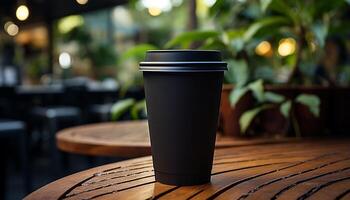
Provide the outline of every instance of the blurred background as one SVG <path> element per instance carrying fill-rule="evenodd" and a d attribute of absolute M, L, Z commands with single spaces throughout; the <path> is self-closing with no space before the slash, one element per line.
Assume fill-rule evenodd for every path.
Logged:
<path fill-rule="evenodd" d="M 350 127 L 350 62 L 349 58 L 350 42 L 350 0 L 187 0 L 62 0 L 58 1 L 42 0 L 1 0 L 0 5 L 0 118 L 1 166 L 1 193 L 5 199 L 19 199 L 34 190 L 64 175 L 104 163 L 125 159 L 70 155 L 64 158 L 70 165 L 64 167 L 64 172 L 58 175 L 51 171 L 50 156 L 56 149 L 54 136 L 57 131 L 72 126 L 110 121 L 138 120 L 147 118 L 144 99 L 142 74 L 138 71 L 138 62 L 143 61 L 146 50 L 159 49 L 216 49 L 222 51 L 223 59 L 229 63 L 229 70 L 225 75 L 218 126 L 218 134 L 236 138 L 317 137 L 349 134 Z"/>

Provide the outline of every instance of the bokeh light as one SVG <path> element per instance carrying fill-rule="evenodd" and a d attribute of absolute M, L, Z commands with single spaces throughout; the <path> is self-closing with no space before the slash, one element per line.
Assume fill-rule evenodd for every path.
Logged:
<path fill-rule="evenodd" d="M 154 7 L 150 7 L 152 8 L 148 8 L 148 11 L 151 16 L 157 16 L 161 14 L 162 13 L 161 9 Z"/>
<path fill-rule="evenodd" d="M 262 41 L 262 42 L 258 44 L 259 45 L 255 48 L 255 52 L 257 55 L 264 56 L 268 56 L 272 55 L 272 49 L 271 44 L 267 41 Z"/>
<path fill-rule="evenodd" d="M 216 2 L 216 0 L 203 0 L 203 2 L 206 6 L 210 7 L 214 5 Z"/>
<path fill-rule="evenodd" d="M 84 24 L 84 18 L 82 16 L 78 15 L 73 15 L 71 16 L 65 17 L 58 21 L 58 28 L 59 32 L 64 34 L 70 31 L 74 28 L 80 26 Z"/>
<path fill-rule="evenodd" d="M 70 54 L 66 52 L 62 52 L 59 56 L 59 62 L 60 66 L 64 69 L 67 69 L 71 67 L 71 58 Z"/>
<path fill-rule="evenodd" d="M 4 26 L 4 30 L 11 36 L 13 36 L 17 35 L 19 31 L 19 27 L 17 25 L 10 21 L 9 21 L 7 22 L 6 22 Z"/>
<path fill-rule="evenodd" d="M 76 0 L 77 3 L 81 5 L 84 5 L 88 3 L 88 0 Z"/>
<path fill-rule="evenodd" d="M 20 5 L 17 9 L 16 11 L 16 15 L 17 19 L 22 21 L 26 20 L 29 16 L 29 10 L 27 6 L 25 5 Z"/>
<path fill-rule="evenodd" d="M 278 50 L 279 55 L 283 56 L 287 56 L 293 54 L 295 51 L 296 47 L 296 43 L 295 39 L 291 38 L 284 38 L 286 39 L 281 39 L 279 43 Z"/>
<path fill-rule="evenodd" d="M 157 16 L 161 14 L 163 12 L 167 12 L 171 10 L 173 5 L 172 6 L 172 2 L 169 0 L 141 0 L 141 5 L 145 8 L 147 8 L 148 12 L 151 16 Z"/>

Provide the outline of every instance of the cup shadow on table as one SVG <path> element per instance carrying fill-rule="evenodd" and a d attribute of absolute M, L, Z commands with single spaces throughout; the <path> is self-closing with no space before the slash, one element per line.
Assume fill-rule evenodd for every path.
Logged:
<path fill-rule="evenodd" d="M 208 189 L 208 188 L 212 187 L 212 183 L 202 184 L 203 185 L 183 186 L 178 186 L 168 185 L 157 182 L 156 181 L 153 185 L 153 188 L 152 199 L 157 199 L 161 197 L 166 195 L 170 195 L 173 197 L 182 198 L 179 196 L 184 195 L 186 195 L 187 198 L 192 197 L 204 191 L 204 188 Z M 179 190 L 176 192 L 174 191 Z"/>

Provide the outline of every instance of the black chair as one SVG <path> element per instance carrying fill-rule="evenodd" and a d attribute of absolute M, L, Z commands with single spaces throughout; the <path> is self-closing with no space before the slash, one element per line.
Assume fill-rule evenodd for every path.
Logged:
<path fill-rule="evenodd" d="M 62 171 L 61 169 L 60 154 L 56 146 L 56 142 L 55 136 L 57 132 L 61 129 L 72 126 L 81 124 L 81 113 L 79 108 L 68 106 L 55 106 L 53 107 L 39 107 L 33 108 L 31 113 L 32 117 L 32 124 L 37 127 L 44 132 L 48 134 L 48 138 L 49 154 L 51 158 L 51 166 L 54 171 L 56 176 L 60 176 Z"/>
<path fill-rule="evenodd" d="M 88 114 L 89 122 L 107 122 L 111 120 L 111 109 L 113 105 L 112 103 L 108 103 L 106 104 L 98 104 L 90 106 L 88 110 Z"/>
<path fill-rule="evenodd" d="M 21 166 L 23 179 L 26 193 L 30 192 L 31 188 L 31 178 L 29 168 L 29 158 L 28 160 L 29 153 L 28 142 L 26 128 L 25 123 L 21 121 L 12 120 L 4 119 L 0 119 L 0 144 L 1 146 L 0 153 L 2 161 L 1 168 L 1 177 L 0 199 L 5 199 L 5 191 L 6 175 L 5 171 L 7 162 L 12 154 L 13 150 L 11 145 L 14 141 L 18 146 Z"/>

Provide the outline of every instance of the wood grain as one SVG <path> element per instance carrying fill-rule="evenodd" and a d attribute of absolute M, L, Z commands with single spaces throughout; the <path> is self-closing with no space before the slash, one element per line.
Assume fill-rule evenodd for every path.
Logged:
<path fill-rule="evenodd" d="M 161 184 L 155 181 L 151 157 L 146 157 L 125 161 L 103 166 L 78 173 L 64 178 L 45 186 L 26 197 L 27 200 L 46 199 L 146 199 L 246 199 L 344 199 L 350 199 L 350 139 L 320 139 L 315 141 L 310 140 L 296 143 L 276 144 L 270 144 L 255 146 L 247 146 L 222 149 L 216 149 L 212 173 L 211 184 L 181 187 Z"/>
<path fill-rule="evenodd" d="M 60 131 L 56 136 L 58 148 L 63 151 L 71 153 L 98 156 L 114 156 L 131 158 L 136 157 L 151 155 L 151 149 L 148 130 L 148 125 L 147 121 L 143 120 L 140 121 L 113 122 L 79 126 L 78 127 L 70 128 Z M 222 136 L 217 134 L 216 148 L 222 148 L 236 146 L 241 146 L 274 143 L 279 143 L 296 141 L 298 140 L 285 138 L 273 139 L 269 138 L 255 139 L 240 139 Z"/>

